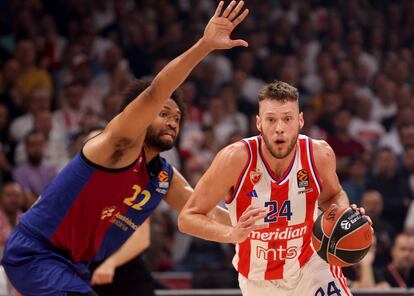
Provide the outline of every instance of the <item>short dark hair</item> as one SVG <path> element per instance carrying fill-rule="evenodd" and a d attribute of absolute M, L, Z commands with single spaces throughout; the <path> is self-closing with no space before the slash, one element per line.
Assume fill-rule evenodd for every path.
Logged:
<path fill-rule="evenodd" d="M 122 94 L 122 98 L 121 111 L 125 109 L 125 107 L 135 99 L 141 93 L 150 86 L 152 81 L 144 78 L 145 79 L 137 79 L 131 82 L 126 89 Z M 181 112 L 180 127 L 184 123 L 187 109 L 182 97 L 182 93 L 179 88 L 172 93 L 171 98 L 177 105 Z"/>
<path fill-rule="evenodd" d="M 270 99 L 284 102 L 287 101 L 298 101 L 299 97 L 298 89 L 285 82 L 276 80 L 266 85 L 259 91 L 258 98 L 260 102 L 266 99 Z"/>

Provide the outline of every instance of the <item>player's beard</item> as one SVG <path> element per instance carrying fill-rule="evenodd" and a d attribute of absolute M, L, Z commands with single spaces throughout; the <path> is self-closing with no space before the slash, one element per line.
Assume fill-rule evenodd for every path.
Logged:
<path fill-rule="evenodd" d="M 267 137 L 263 134 L 262 133 L 262 137 L 266 146 L 266 147 L 271 154 L 271 155 L 277 159 L 282 159 L 289 155 L 291 152 L 295 147 L 299 134 L 299 129 L 298 131 L 294 137 L 293 137 L 289 143 L 287 150 L 285 152 L 283 151 L 277 151 L 273 149 Z"/>
<path fill-rule="evenodd" d="M 146 145 L 150 146 L 155 148 L 161 152 L 169 150 L 175 145 L 175 138 L 171 141 L 162 140 L 161 137 L 162 135 L 166 130 L 155 131 L 153 128 L 149 127 L 147 129 L 145 140 Z"/>

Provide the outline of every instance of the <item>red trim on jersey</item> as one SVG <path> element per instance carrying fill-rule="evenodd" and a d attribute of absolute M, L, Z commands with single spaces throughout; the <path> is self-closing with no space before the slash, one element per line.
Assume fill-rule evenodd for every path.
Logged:
<path fill-rule="evenodd" d="M 249 274 L 250 270 L 250 261 L 251 245 L 249 237 L 243 242 L 239 244 L 239 250 L 238 255 L 239 258 L 237 271 L 247 278 Z M 236 204 L 237 222 L 244 212 L 251 204 L 251 197 L 246 195 L 253 190 L 254 186 L 253 184 L 245 179 L 245 181 L 240 189 L 239 193 L 236 195 L 238 196 Z M 248 140 L 248 144 L 252 152 L 252 160 L 250 166 L 250 170 L 256 170 L 257 162 L 257 152 L 258 147 L 257 143 L 255 139 Z"/>
<path fill-rule="evenodd" d="M 297 145 L 296 147 L 295 145 L 295 150 L 293 154 L 293 156 L 288 167 L 284 172 L 282 175 L 282 177 L 278 178 L 274 175 L 274 173 L 264 156 L 263 156 L 261 148 L 262 148 L 262 136 L 258 136 L 259 146 L 259 150 L 258 148 L 259 154 L 264 164 L 266 169 L 273 180 L 277 182 L 279 184 L 287 178 L 285 177 L 288 177 L 293 166 L 296 154 Z"/>
<path fill-rule="evenodd" d="M 268 259 L 267 268 L 265 272 L 265 280 L 282 279 L 284 270 L 285 259 L 281 260 L 278 258 L 271 258 L 269 255 Z M 279 186 L 278 184 L 272 184 L 271 194 L 270 201 L 276 201 L 278 206 L 278 212 L 282 206 L 284 201 L 288 200 L 289 182 L 287 182 Z M 275 249 L 275 256 L 279 257 L 282 252 L 278 252 L 278 248 L 287 250 L 287 240 L 282 242 L 274 240 L 268 242 L 268 249 Z M 269 228 L 284 228 L 288 226 L 288 222 L 286 217 L 277 217 L 278 221 L 269 223 Z"/>
<path fill-rule="evenodd" d="M 250 162 L 252 158 L 252 154 L 250 150 L 249 145 L 245 140 L 240 141 L 243 142 L 248 153 L 249 154 L 248 159 L 241 173 L 235 186 L 234 187 L 232 196 L 226 200 L 225 199 L 225 203 L 229 204 L 230 203 L 233 201 L 237 194 L 237 192 L 238 190 L 244 175 L 245 175 L 247 170 L 248 170 Z"/>
<path fill-rule="evenodd" d="M 309 150 L 310 154 L 309 157 L 311 161 L 311 165 L 313 169 L 313 170 L 321 191 L 322 191 L 322 183 L 320 177 L 319 179 L 319 174 L 317 168 L 315 164 L 313 149 L 313 143 L 311 138 L 308 138 L 309 144 Z"/>
<path fill-rule="evenodd" d="M 342 288 L 345 292 L 347 296 L 352 296 L 352 295 L 347 285 L 347 281 L 345 277 L 344 277 L 342 273 L 341 268 L 336 266 L 330 265 L 330 271 L 333 277 L 338 280 Z"/>
<path fill-rule="evenodd" d="M 304 188 L 307 189 L 312 188 L 313 191 L 305 193 L 304 200 L 306 203 L 306 208 L 305 221 L 309 223 L 308 226 L 308 230 L 303 238 L 303 244 L 301 248 L 301 252 L 298 259 L 300 267 L 307 263 L 311 257 L 313 255 L 314 251 L 310 245 L 311 243 L 311 231 L 313 224 L 313 216 L 315 208 L 316 199 L 318 194 L 316 194 L 318 188 L 310 181 L 314 179 L 313 178 L 310 171 L 310 168 L 307 156 L 306 139 L 299 139 L 300 153 L 300 157 L 303 170 L 304 169 L 308 172 L 309 180 L 309 185 Z"/>

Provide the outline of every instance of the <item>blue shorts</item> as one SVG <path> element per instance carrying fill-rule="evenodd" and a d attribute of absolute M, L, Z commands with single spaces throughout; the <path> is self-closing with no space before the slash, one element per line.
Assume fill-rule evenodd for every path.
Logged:
<path fill-rule="evenodd" d="M 37 238 L 29 232 L 25 226 L 18 224 L 9 237 L 4 250 L 2 264 L 11 283 L 19 292 L 26 296 L 55 296 L 59 295 L 66 296 L 68 292 L 72 292 L 89 293 L 92 289 L 89 284 L 90 275 L 86 263 L 73 263 L 61 252 L 44 239 Z"/>

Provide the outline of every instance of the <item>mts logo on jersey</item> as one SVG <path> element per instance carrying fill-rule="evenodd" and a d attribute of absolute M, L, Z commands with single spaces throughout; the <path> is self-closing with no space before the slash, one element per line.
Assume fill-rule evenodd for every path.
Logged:
<path fill-rule="evenodd" d="M 298 187 L 301 188 L 309 186 L 309 175 L 307 170 L 303 169 L 302 169 L 297 172 L 297 179 Z"/>
<path fill-rule="evenodd" d="M 273 248 L 266 247 L 266 244 L 262 244 L 272 241 L 276 241 L 280 242 L 287 241 L 295 239 L 302 237 L 306 234 L 308 228 L 306 224 L 299 224 L 297 225 L 291 226 L 283 228 L 275 228 L 265 229 L 257 231 L 252 231 L 248 237 L 252 240 L 257 240 L 261 242 L 256 245 L 255 251 L 256 257 L 261 259 L 268 260 L 278 260 L 291 259 L 295 258 L 298 254 L 298 246 L 291 246 L 287 247 L 284 243 L 277 244 L 277 247 Z"/>

